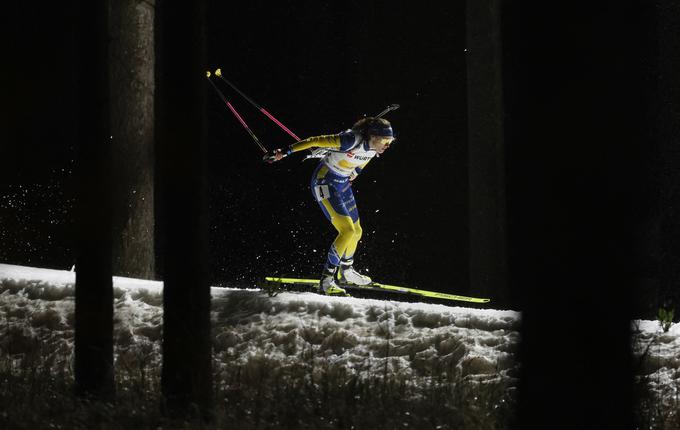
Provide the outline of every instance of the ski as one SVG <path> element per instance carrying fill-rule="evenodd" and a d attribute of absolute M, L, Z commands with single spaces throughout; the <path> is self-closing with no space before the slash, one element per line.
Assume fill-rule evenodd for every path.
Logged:
<path fill-rule="evenodd" d="M 404 295 L 449 301 L 457 301 L 473 303 L 489 303 L 491 299 L 485 298 L 471 297 L 437 292 L 391 285 L 374 282 L 366 286 L 348 285 L 340 285 L 349 292 L 367 292 L 395 294 Z M 267 292 L 272 293 L 276 292 L 276 285 L 301 286 L 308 290 L 318 288 L 319 283 L 318 279 L 291 278 L 277 277 L 266 277 L 264 281 L 270 282 Z"/>

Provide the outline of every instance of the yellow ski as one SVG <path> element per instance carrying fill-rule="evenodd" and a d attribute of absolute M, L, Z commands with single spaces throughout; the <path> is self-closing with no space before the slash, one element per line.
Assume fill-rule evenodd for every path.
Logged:
<path fill-rule="evenodd" d="M 347 285 L 340 285 L 345 289 L 357 291 L 381 291 L 419 296 L 444 300 L 459 301 L 475 303 L 489 303 L 491 299 L 464 296 L 430 291 L 403 287 L 373 282 L 367 286 Z M 265 280 L 272 283 L 308 286 L 314 288 L 318 287 L 319 280 L 315 279 L 286 278 L 280 277 L 266 277 Z"/>

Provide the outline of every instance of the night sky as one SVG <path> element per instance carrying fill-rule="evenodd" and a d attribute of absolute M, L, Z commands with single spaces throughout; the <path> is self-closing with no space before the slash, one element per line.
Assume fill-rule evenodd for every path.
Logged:
<path fill-rule="evenodd" d="M 65 269 L 70 269 L 74 262 L 71 215 L 74 202 L 74 186 L 75 104 L 74 83 L 73 13 L 69 4 L 47 5 L 22 3 L 11 5 L 3 16 L 6 45 L 0 90 L 3 94 L 2 113 L 0 117 L 0 158 L 3 166 L 0 171 L 0 258 L 6 262 Z"/>
<path fill-rule="evenodd" d="M 502 152 L 488 144 L 485 155 L 468 162 L 468 136 L 478 137 L 468 119 L 484 118 L 485 112 L 467 107 L 466 3 L 308 1 L 291 3 L 252 0 L 244 3 L 208 1 L 205 71 L 221 68 L 224 75 L 301 137 L 341 132 L 365 115 L 376 114 L 394 102 L 402 107 L 388 116 L 399 138 L 383 156 L 372 161 L 353 185 L 364 232 L 354 266 L 382 283 L 476 296 L 470 284 L 470 227 L 499 225 L 508 248 L 496 247 L 507 266 L 489 269 L 510 285 L 497 287 L 492 306 L 522 311 L 520 414 L 529 425 L 543 418 L 553 425 L 556 416 L 576 422 L 580 416 L 571 413 L 627 404 L 630 393 L 621 390 L 621 375 L 630 374 L 630 317 L 656 318 L 659 308 L 677 309 L 680 304 L 680 145 L 680 7 L 670 0 L 579 2 L 500 2 L 502 69 L 488 99 L 500 100 Z M 74 169 L 77 118 L 76 87 L 77 44 L 75 38 L 75 3 L 14 3 L 0 24 L 6 44 L 0 76 L 0 263 L 70 270 L 75 261 L 74 241 L 79 227 L 73 222 L 76 188 Z M 204 87 L 209 209 L 209 264 L 211 285 L 254 287 L 268 275 L 318 277 L 336 233 L 313 200 L 308 184 L 316 163 L 297 153 L 271 166 L 262 161 L 263 154 L 206 82 Z M 220 81 L 216 81 L 268 149 L 284 148 L 294 140 Z M 470 197 L 498 195 L 503 215 L 470 218 Z M 498 187 L 487 190 L 469 179 L 468 172 L 505 172 Z M 626 419 L 619 409 L 610 409 L 602 417 Z M 163 255 L 158 255 L 159 278 L 163 278 Z M 168 258 L 177 249 L 159 246 Z M 485 263 L 498 261 L 482 252 Z M 498 244 L 476 239 L 475 245 Z M 187 119 L 197 110 L 187 107 Z"/>
<path fill-rule="evenodd" d="M 221 68 L 225 76 L 302 138 L 344 131 L 362 116 L 376 114 L 394 102 L 402 107 L 388 115 L 399 138 L 391 149 L 371 163 L 354 185 L 364 235 L 356 256 L 356 267 L 383 283 L 469 294 L 468 183 L 465 2 L 453 2 L 434 9 L 412 2 L 298 2 L 293 5 L 257 0 L 239 4 L 208 2 L 206 71 Z M 662 0 L 640 9 L 638 32 L 628 41 L 606 39 L 608 20 L 618 19 L 607 12 L 590 33 L 602 33 L 602 46 L 592 46 L 581 31 L 566 32 L 566 49 L 509 31 L 504 41 L 507 123 L 510 257 L 532 255 L 539 259 L 544 251 L 527 240 L 526 231 L 559 254 L 563 247 L 542 237 L 550 230 L 530 222 L 539 211 L 557 209 L 566 223 L 575 215 L 582 217 L 570 227 L 587 242 L 589 227 L 596 233 L 592 219 L 607 226 L 606 218 L 592 218 L 592 214 L 611 217 L 627 235 L 624 251 L 630 272 L 647 307 L 653 310 L 662 297 L 655 292 L 660 286 L 671 292 L 680 276 L 680 237 L 672 208 L 678 207 L 678 110 L 677 37 L 677 11 Z M 7 50 L 1 71 L 2 111 L 0 122 L 0 262 L 70 270 L 74 262 L 74 146 L 76 126 L 74 6 L 67 4 L 14 4 L 3 17 Z M 261 161 L 262 153 L 206 82 L 211 274 L 212 283 L 253 286 L 266 275 L 318 276 L 335 233 L 311 196 L 308 183 L 316 162 L 299 153 L 271 166 Z M 294 140 L 222 82 L 216 82 L 268 149 L 286 147 Z M 615 96 L 632 107 L 618 117 L 610 110 L 598 111 L 597 103 L 612 103 L 590 79 L 594 67 Z M 625 127 L 606 129 L 600 137 L 586 132 L 629 117 L 641 140 L 633 149 L 609 141 L 626 137 Z M 603 203 L 610 191 L 620 192 L 622 186 L 630 195 L 624 215 Z M 613 74 L 605 58 L 617 52 L 637 70 Z M 523 96 L 522 86 L 545 87 L 533 105 Z M 549 14 L 543 32 L 558 24 L 570 30 L 568 21 Z M 602 191 L 577 195 L 577 189 L 590 190 L 589 181 Z M 592 125 L 580 121 L 586 107 Z M 580 253 L 575 245 L 563 252 Z M 518 46 L 534 46 L 532 54 Z M 523 144 L 528 131 L 533 143 Z"/>
<path fill-rule="evenodd" d="M 224 1 L 209 3 L 206 71 L 220 67 L 227 78 L 301 137 L 338 132 L 350 127 L 360 117 L 377 113 L 393 102 L 402 107 L 388 116 L 399 137 L 386 155 L 372 161 L 354 186 L 364 233 L 356 258 L 356 266 L 381 282 L 465 293 L 467 288 L 467 186 L 465 54 L 465 14 L 462 1 L 434 10 L 416 4 L 304 2 L 294 6 L 255 0 L 234 7 Z M 0 206 L 0 258 L 2 262 L 68 269 L 74 264 L 72 211 L 74 198 L 73 168 L 75 131 L 74 58 L 72 12 L 68 5 L 18 5 L 8 26 L 13 42 L 10 47 L 11 64 L 3 70 L 3 92 L 12 103 L 3 107 L 2 186 Z M 211 267 L 213 281 L 252 286 L 265 275 L 318 276 L 335 231 L 322 215 L 309 190 L 309 181 L 316 162 L 299 153 L 273 166 L 261 162 L 262 153 L 206 83 L 209 151 Z M 287 146 L 294 140 L 229 88 L 221 85 L 224 92 L 268 149 Z"/>
<path fill-rule="evenodd" d="M 464 286 L 467 278 L 466 241 L 466 170 L 464 8 L 453 5 L 435 14 L 421 7 L 373 4 L 354 9 L 336 2 L 311 2 L 300 8 L 255 1 L 238 11 L 214 6 L 210 13 L 209 66 L 220 67 L 227 78 L 301 137 L 344 131 L 363 115 L 377 114 L 389 104 L 398 103 L 402 107 L 389 115 L 399 139 L 385 155 L 372 161 L 354 186 L 364 233 L 355 264 L 383 282 L 412 285 Z M 221 273 L 235 272 L 246 279 L 270 271 L 290 275 L 318 275 L 335 232 L 313 201 L 308 185 L 316 160 L 302 161 L 305 154 L 296 154 L 273 166 L 261 163 L 261 152 L 216 96 L 211 94 L 209 108 L 211 160 L 213 233 L 216 270 Z M 295 141 L 224 85 L 225 93 L 268 148 L 284 147 Z"/>

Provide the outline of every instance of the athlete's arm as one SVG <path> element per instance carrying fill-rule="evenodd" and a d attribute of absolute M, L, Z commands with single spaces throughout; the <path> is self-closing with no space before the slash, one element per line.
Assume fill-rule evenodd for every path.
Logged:
<path fill-rule="evenodd" d="M 288 154 L 301 151 L 312 148 L 316 148 L 341 149 L 341 140 L 340 135 L 336 134 L 334 135 L 325 135 L 307 138 L 307 139 L 297 142 L 289 146 Z"/>
<path fill-rule="evenodd" d="M 265 155 L 264 160 L 270 163 L 276 161 L 278 161 L 294 152 L 298 152 L 312 148 L 325 148 L 333 150 L 347 150 L 353 146 L 355 142 L 355 137 L 351 130 L 337 134 L 331 135 L 324 135 L 312 137 L 306 139 L 295 143 L 289 146 L 288 150 L 277 149 Z"/>

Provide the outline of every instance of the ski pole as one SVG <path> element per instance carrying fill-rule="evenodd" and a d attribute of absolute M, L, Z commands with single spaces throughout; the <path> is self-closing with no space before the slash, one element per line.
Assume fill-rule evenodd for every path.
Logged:
<path fill-rule="evenodd" d="M 226 83 L 257 109 L 269 118 L 281 128 L 285 131 L 297 141 L 301 140 L 299 137 L 284 125 L 265 109 L 259 105 L 241 91 L 233 84 L 222 75 L 221 69 L 215 69 L 215 75 Z"/>
<path fill-rule="evenodd" d="M 236 110 L 226 98 L 224 95 L 211 79 L 211 72 L 207 70 L 206 76 L 208 80 L 216 91 L 218 95 L 231 111 L 236 118 L 247 131 L 256 143 L 265 154 L 269 151 L 265 148 L 262 144 L 252 130 L 251 130 L 243 119 Z"/>

